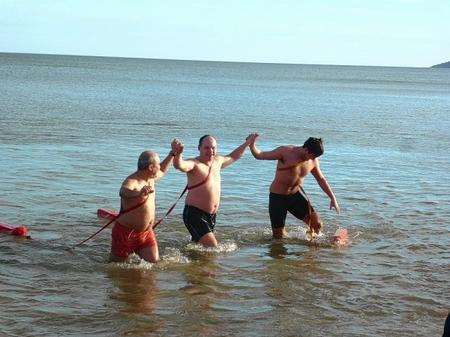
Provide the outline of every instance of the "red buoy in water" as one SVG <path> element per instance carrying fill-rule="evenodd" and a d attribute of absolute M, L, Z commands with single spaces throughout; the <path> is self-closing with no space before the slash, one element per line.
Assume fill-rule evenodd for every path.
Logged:
<path fill-rule="evenodd" d="M 0 223 L 0 233 L 10 234 L 15 236 L 28 237 L 29 237 L 28 233 L 28 229 L 24 226 L 13 226 L 8 224 L 2 223 Z"/>

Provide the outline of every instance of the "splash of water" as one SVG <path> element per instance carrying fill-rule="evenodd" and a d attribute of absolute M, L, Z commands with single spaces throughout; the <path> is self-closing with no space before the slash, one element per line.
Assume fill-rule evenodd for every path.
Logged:
<path fill-rule="evenodd" d="M 232 241 L 229 241 L 225 242 L 219 243 L 217 247 L 205 247 L 200 244 L 190 242 L 186 247 L 186 250 L 191 251 L 206 253 L 213 253 L 217 254 L 218 253 L 231 252 L 237 250 L 237 244 Z"/>

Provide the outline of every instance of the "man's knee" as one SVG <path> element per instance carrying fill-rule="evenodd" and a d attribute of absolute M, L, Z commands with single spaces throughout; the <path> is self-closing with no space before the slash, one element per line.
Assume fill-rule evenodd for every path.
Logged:
<path fill-rule="evenodd" d="M 140 250 L 138 253 L 139 256 L 146 261 L 151 263 L 155 263 L 159 261 L 159 253 L 157 245 L 156 244 L 150 247 L 146 247 Z"/>
<path fill-rule="evenodd" d="M 200 238 L 199 243 L 206 247 L 217 247 L 218 244 L 216 239 L 213 233 L 212 234 L 211 232 L 204 235 Z"/>
<path fill-rule="evenodd" d="M 156 257 L 151 256 L 147 261 L 151 263 L 157 263 L 159 260 L 159 256 L 154 256 Z"/>

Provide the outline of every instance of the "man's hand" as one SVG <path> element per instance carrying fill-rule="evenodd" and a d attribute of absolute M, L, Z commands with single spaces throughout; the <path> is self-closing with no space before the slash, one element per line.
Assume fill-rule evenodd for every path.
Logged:
<path fill-rule="evenodd" d="M 330 210 L 334 208 L 339 215 L 340 213 L 340 208 L 335 198 L 333 198 L 332 200 L 331 198 L 330 206 Z"/>
<path fill-rule="evenodd" d="M 320 230 L 322 227 L 322 223 L 320 222 L 311 222 L 309 230 L 312 235 L 314 235 L 319 234 Z"/>
<path fill-rule="evenodd" d="M 177 155 L 177 141 L 178 141 L 177 139 L 173 139 L 171 143 L 171 150 L 174 155 Z"/>
<path fill-rule="evenodd" d="M 174 154 L 177 155 L 182 153 L 184 149 L 184 145 L 180 140 L 176 139 L 174 139 L 171 144 L 171 147 Z"/>
<path fill-rule="evenodd" d="M 247 145 L 251 145 L 255 143 L 256 139 L 260 136 L 259 135 L 258 133 L 251 133 L 248 137 L 247 135 L 246 141 Z"/>
<path fill-rule="evenodd" d="M 140 192 L 140 196 L 144 196 L 143 197 L 148 195 L 155 192 L 154 191 L 154 190 L 152 186 L 148 185 L 147 185 L 143 187 Z"/>

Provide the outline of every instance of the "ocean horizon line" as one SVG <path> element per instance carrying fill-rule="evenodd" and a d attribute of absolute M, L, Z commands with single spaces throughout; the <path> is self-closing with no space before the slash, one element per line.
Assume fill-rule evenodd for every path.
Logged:
<path fill-rule="evenodd" d="M 382 68 L 396 68 L 431 69 L 432 66 L 401 66 L 379 65 L 368 65 L 346 64 L 336 64 L 302 63 L 268 62 L 242 61 L 218 60 L 192 59 L 180 59 L 164 58 L 142 57 L 119 56 L 105 55 L 93 55 L 71 54 L 45 53 L 19 52 L 6 52 L 0 51 L 0 54 L 15 55 L 33 55 L 52 56 L 81 57 L 104 58 L 111 58 L 135 60 L 152 60 L 165 61 L 188 62 L 222 63 L 245 64 L 257 64 L 278 65 L 299 66 L 297 65 L 306 66 L 321 66 L 328 67 L 332 66 L 345 67 L 359 67 Z"/>

